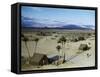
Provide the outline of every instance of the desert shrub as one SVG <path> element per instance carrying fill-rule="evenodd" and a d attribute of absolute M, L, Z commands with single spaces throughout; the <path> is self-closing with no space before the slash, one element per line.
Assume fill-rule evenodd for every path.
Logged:
<path fill-rule="evenodd" d="M 78 54 L 83 53 L 79 51 L 77 52 L 75 53 Z"/>
<path fill-rule="evenodd" d="M 53 37 L 50 39 L 54 40 L 57 39 Z"/>
<path fill-rule="evenodd" d="M 65 36 L 61 36 L 57 42 L 58 43 L 62 43 L 62 45 L 66 43 L 67 40 Z"/>
<path fill-rule="evenodd" d="M 35 35 L 44 36 L 52 36 L 52 33 L 50 32 L 39 32 Z"/>
<path fill-rule="evenodd" d="M 85 37 L 80 36 L 79 35 L 78 40 L 85 40 Z"/>
<path fill-rule="evenodd" d="M 25 57 L 21 56 L 21 63 L 22 65 L 26 63 L 26 61 L 27 61 Z"/>
<path fill-rule="evenodd" d="M 90 47 L 86 44 L 81 44 L 80 43 L 79 50 L 87 51 L 86 50 L 90 49 Z"/>
<path fill-rule="evenodd" d="M 95 32 L 92 34 L 95 35 Z"/>
<path fill-rule="evenodd" d="M 88 36 L 91 36 L 91 33 L 88 33 Z"/>
<path fill-rule="evenodd" d="M 70 40 L 73 42 L 75 42 L 80 41 L 76 38 Z"/>
<path fill-rule="evenodd" d="M 55 37 L 58 37 L 58 35 L 55 35 Z"/>
<path fill-rule="evenodd" d="M 43 32 L 39 32 L 35 35 L 43 36 L 47 35 Z"/>
<path fill-rule="evenodd" d="M 30 37 L 33 37 L 31 34 Z"/>
<path fill-rule="evenodd" d="M 51 33 L 55 33 L 57 32 L 53 32 Z"/>
<path fill-rule="evenodd" d="M 90 44 L 92 43 L 88 42 L 89 45 L 92 45 Z"/>
<path fill-rule="evenodd" d="M 52 36 L 52 32 L 46 32 L 46 36 Z"/>
<path fill-rule="evenodd" d="M 57 43 L 61 43 L 61 40 L 58 40 Z"/>

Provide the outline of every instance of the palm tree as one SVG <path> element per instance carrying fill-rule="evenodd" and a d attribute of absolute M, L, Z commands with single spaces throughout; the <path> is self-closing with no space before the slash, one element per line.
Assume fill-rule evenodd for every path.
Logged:
<path fill-rule="evenodd" d="M 60 52 L 61 46 L 59 44 L 56 48 L 59 53 L 60 53 Z M 59 60 L 60 58 L 60 54 L 59 55 Z"/>
<path fill-rule="evenodd" d="M 57 42 L 62 44 L 62 49 L 64 47 L 66 42 L 66 38 L 63 36 L 58 40 L 59 41 Z"/>
<path fill-rule="evenodd" d="M 57 42 L 62 44 L 62 48 L 64 46 L 66 42 L 66 38 L 63 36 L 58 40 L 59 41 Z"/>
<path fill-rule="evenodd" d="M 26 48 L 28 52 L 29 60 L 30 58 L 30 54 L 27 43 L 29 40 L 29 39 L 22 34 L 22 35 L 20 36 L 24 38 L 22 39 L 25 43 Z"/>
<path fill-rule="evenodd" d="M 64 54 L 64 58 L 63 63 L 66 61 L 65 58 L 65 52 Z"/>
<path fill-rule="evenodd" d="M 66 41 L 66 39 L 63 35 L 60 39 L 62 44 L 65 45 Z"/>
<path fill-rule="evenodd" d="M 35 47 L 33 55 L 35 53 L 37 48 L 37 44 L 39 40 L 39 38 L 36 38 L 34 39 L 35 43 Z"/>
<path fill-rule="evenodd" d="M 62 52 L 64 53 L 63 56 L 64 57 L 65 57 L 65 54 L 63 50 L 65 46 L 66 40 L 67 39 L 63 36 L 58 40 L 59 41 L 57 42 L 62 44 Z M 66 58 L 64 58 L 64 59 L 65 59 Z"/>

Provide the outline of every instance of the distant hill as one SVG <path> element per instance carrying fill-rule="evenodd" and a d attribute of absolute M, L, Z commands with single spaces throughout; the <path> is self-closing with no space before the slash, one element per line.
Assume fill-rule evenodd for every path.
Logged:
<path fill-rule="evenodd" d="M 41 22 L 37 19 L 34 18 L 22 17 L 22 28 L 25 29 L 61 29 L 74 30 L 91 30 L 95 29 L 95 27 L 91 25 L 80 25 L 72 24 L 68 24 L 64 23 L 62 24 L 55 22 L 57 23 L 45 23 Z"/>
<path fill-rule="evenodd" d="M 67 25 L 62 26 L 62 28 L 69 29 L 70 30 L 77 29 L 78 30 L 87 29 L 89 28 L 85 28 L 78 26 L 80 25 L 69 24 Z"/>
<path fill-rule="evenodd" d="M 79 25 L 69 24 L 70 25 L 66 25 L 59 27 L 45 27 L 47 26 L 43 27 L 23 27 L 23 29 L 61 29 L 74 30 L 93 30 L 90 28 L 80 27 Z"/>

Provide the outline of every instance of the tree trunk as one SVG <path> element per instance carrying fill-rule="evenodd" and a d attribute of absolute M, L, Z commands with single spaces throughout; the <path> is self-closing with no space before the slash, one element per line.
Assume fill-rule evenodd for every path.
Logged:
<path fill-rule="evenodd" d="M 63 52 L 64 61 L 65 63 L 65 52 Z M 64 43 L 64 47 L 65 49 L 65 45 Z"/>
<path fill-rule="evenodd" d="M 58 50 L 59 54 L 59 60 L 60 58 L 60 50 Z"/>
<path fill-rule="evenodd" d="M 63 51 L 64 47 L 64 44 L 62 42 L 62 55 L 63 57 L 64 49 Z"/>
<path fill-rule="evenodd" d="M 33 56 L 34 54 L 35 52 L 36 54 L 37 45 L 37 41 L 35 45 Z"/>
<path fill-rule="evenodd" d="M 26 48 L 28 52 L 29 59 L 30 61 L 30 54 L 27 44 L 27 42 L 25 42 Z"/>
<path fill-rule="evenodd" d="M 65 52 L 64 55 L 64 61 L 62 62 L 65 62 Z"/>

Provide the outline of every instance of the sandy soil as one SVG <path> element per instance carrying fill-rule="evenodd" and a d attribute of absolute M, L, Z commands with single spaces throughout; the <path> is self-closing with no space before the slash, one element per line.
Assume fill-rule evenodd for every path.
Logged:
<path fill-rule="evenodd" d="M 26 67 L 23 67 L 22 65 L 22 69 L 23 71 L 28 70 L 37 70 L 42 69 L 40 70 L 45 69 L 55 69 L 64 68 L 68 68 L 83 67 L 88 67 L 95 66 L 95 37 L 91 37 L 87 39 L 82 41 L 74 42 L 66 42 L 65 47 L 63 50 L 65 52 L 66 58 L 66 62 L 57 66 L 52 64 L 42 66 L 37 68 L 37 67 L 30 65 L 26 65 Z M 56 46 L 58 45 L 57 40 L 60 38 L 58 37 L 54 39 L 51 39 L 55 36 L 53 35 L 51 36 L 45 36 L 41 37 L 41 38 L 38 43 L 36 52 L 39 53 L 43 53 L 47 55 L 47 56 L 54 55 L 59 55 L 58 50 L 57 52 Z M 90 49 L 79 54 L 78 53 L 78 52 L 82 52 L 78 49 L 81 43 L 82 44 L 88 44 L 89 42 L 92 43 L 88 46 L 92 47 Z M 30 54 L 32 56 L 34 53 L 35 42 L 33 41 L 28 41 L 27 43 Z M 22 56 L 27 57 L 28 57 L 28 53 L 26 48 L 25 43 L 24 41 L 21 42 L 22 44 L 21 43 L 22 47 L 22 53 L 21 51 Z M 91 54 L 90 55 L 88 58 L 87 53 Z M 62 52 L 60 52 L 60 55 L 62 55 Z M 27 35 L 29 35 L 28 33 Z M 32 35 L 34 35 L 33 33 Z"/>

